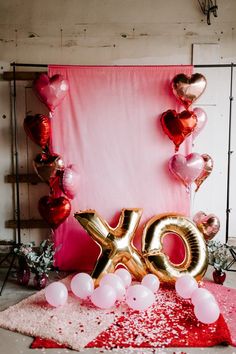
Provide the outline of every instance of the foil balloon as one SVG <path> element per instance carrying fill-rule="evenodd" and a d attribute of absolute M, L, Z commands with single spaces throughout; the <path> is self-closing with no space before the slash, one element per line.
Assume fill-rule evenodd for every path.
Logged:
<path fill-rule="evenodd" d="M 95 279 L 95 285 L 98 285 L 102 277 L 109 272 L 114 272 L 117 265 L 122 264 L 132 273 L 135 278 L 141 280 L 146 273 L 147 275 L 147 270 L 146 265 L 141 255 L 133 245 L 132 241 L 140 220 L 142 213 L 142 209 L 122 209 L 118 225 L 114 228 L 110 227 L 104 219 L 94 210 L 88 210 L 77 213 L 73 215 L 92 238 L 101 248 L 101 252 L 91 276 Z"/>
<path fill-rule="evenodd" d="M 61 188 L 63 192 L 68 198 L 73 199 L 76 195 L 78 193 L 79 179 L 79 175 L 77 169 L 75 165 L 70 165 L 63 170 L 61 175 L 60 182 Z"/>
<path fill-rule="evenodd" d="M 202 183 L 206 180 L 211 173 L 213 169 L 213 164 L 214 166 L 213 159 L 207 154 L 203 154 L 201 155 L 204 161 L 204 166 L 202 171 L 198 177 L 196 178 L 194 182 L 195 182 L 197 188 L 196 188 L 195 192 L 197 192 Z"/>
<path fill-rule="evenodd" d="M 42 154 L 38 154 L 34 160 L 33 161 L 33 166 L 35 171 L 42 181 L 43 181 L 52 186 L 57 178 L 59 173 L 64 169 L 64 163 L 60 155 L 55 154 L 51 154 L 43 153 Z"/>
<path fill-rule="evenodd" d="M 190 135 L 194 130 L 197 124 L 197 118 L 194 112 L 186 111 L 184 111 L 179 114 L 174 110 L 169 110 L 165 112 L 164 112 L 161 117 L 161 123 L 163 130 L 170 140 L 172 140 L 176 147 L 175 151 L 178 151 L 179 147 L 186 137 Z"/>
<path fill-rule="evenodd" d="M 29 115 L 24 119 L 24 128 L 26 133 L 29 138 L 43 149 L 44 149 L 48 146 L 51 134 L 51 123 L 50 118 L 42 114 L 37 114 L 33 116 Z"/>
<path fill-rule="evenodd" d="M 69 85 L 67 80 L 61 75 L 57 74 L 51 77 L 51 78 L 46 74 L 42 74 L 34 81 L 33 86 L 35 92 L 39 98 L 48 108 L 52 113 L 55 109 L 62 101 L 66 95 L 69 89 Z"/>
<path fill-rule="evenodd" d="M 173 283 L 178 278 L 185 274 L 188 274 L 195 278 L 197 281 L 201 279 L 207 270 L 208 260 L 207 248 L 202 234 L 192 221 L 183 216 L 175 214 L 162 214 L 154 217 L 147 222 L 144 229 L 142 243 L 142 249 L 144 258 L 150 271 L 158 277 L 161 282 Z M 169 233 L 176 233 L 181 238 L 186 250 L 184 260 L 179 264 L 173 264 L 168 257 L 163 251 L 163 237 Z"/>
<path fill-rule="evenodd" d="M 186 157 L 180 154 L 177 154 L 172 157 L 169 161 L 169 168 L 170 172 L 188 188 L 190 187 L 190 186 L 202 172 L 204 167 L 204 161 L 201 155 L 200 155 L 196 153 L 192 153 L 186 156 Z"/>
<path fill-rule="evenodd" d="M 220 229 L 220 222 L 219 218 L 215 215 L 214 214 L 210 214 L 208 215 L 201 211 L 197 213 L 196 213 L 193 219 L 193 220 L 198 228 L 202 233 L 206 241 L 213 239 Z"/>
<path fill-rule="evenodd" d="M 203 109 L 199 108 L 195 108 L 194 107 L 193 112 L 197 118 L 197 124 L 192 134 L 193 141 L 195 139 L 204 128 L 207 122 L 207 117 L 206 113 Z"/>
<path fill-rule="evenodd" d="M 59 225 L 63 223 L 70 214 L 71 210 L 71 206 L 70 202 L 67 198 L 62 196 L 58 198 L 56 198 L 49 196 L 44 196 L 39 200 L 38 204 L 38 208 L 39 212 L 42 217 L 52 229 L 56 229 Z"/>
<path fill-rule="evenodd" d="M 206 87 L 207 82 L 205 77 L 202 74 L 196 73 L 189 77 L 182 73 L 177 75 L 173 78 L 173 79 L 171 84 L 174 95 L 180 100 L 186 109 L 188 109 L 190 105 L 198 99 L 204 91 Z"/>

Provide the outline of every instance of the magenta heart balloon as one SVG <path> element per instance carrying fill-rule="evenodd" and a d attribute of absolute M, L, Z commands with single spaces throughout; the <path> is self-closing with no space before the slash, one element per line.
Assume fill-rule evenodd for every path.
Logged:
<path fill-rule="evenodd" d="M 186 157 L 180 154 L 177 154 L 172 157 L 169 161 L 169 169 L 174 176 L 178 179 L 187 187 L 189 187 L 191 183 L 195 181 L 195 180 L 201 173 L 204 167 L 204 161 L 201 155 L 197 153 L 192 153 L 186 156 Z"/>
<path fill-rule="evenodd" d="M 41 101 L 48 107 L 51 112 L 53 112 L 58 105 L 59 105 L 66 95 L 69 89 L 69 85 L 67 80 L 61 75 L 57 74 L 51 77 L 51 78 L 46 74 L 41 74 L 34 82 L 33 86 L 34 90 Z"/>
<path fill-rule="evenodd" d="M 203 129 L 205 126 L 207 122 L 207 117 L 206 113 L 203 109 L 199 108 L 194 108 L 193 111 L 197 118 L 197 125 L 195 127 L 193 133 L 192 131 L 192 135 L 193 141 L 196 138 Z"/>

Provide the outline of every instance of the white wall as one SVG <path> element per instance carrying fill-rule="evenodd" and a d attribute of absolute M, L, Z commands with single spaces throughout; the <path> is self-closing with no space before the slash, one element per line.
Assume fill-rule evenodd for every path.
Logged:
<path fill-rule="evenodd" d="M 75 64 L 105 64 L 109 65 L 120 64 L 190 64 L 192 60 L 192 44 L 218 44 L 213 52 L 205 46 L 198 56 L 194 50 L 194 63 L 201 61 L 208 63 L 236 63 L 236 0 L 218 0 L 218 18 L 211 17 L 212 23 L 209 27 L 205 18 L 202 14 L 197 0 L 91 0 L 16 0 L 6 1 L 0 0 L 0 71 L 9 70 L 9 62 Z M 221 218 L 222 228 L 218 238 L 224 241 L 225 231 L 226 184 L 226 173 L 229 96 L 229 69 L 197 69 L 201 72 L 205 73 L 208 81 L 207 91 L 198 102 L 207 111 L 209 123 L 195 144 L 194 151 L 211 154 L 215 162 L 214 172 L 204 184 L 195 197 L 193 211 L 203 210 L 217 214 Z M 12 239 L 12 231 L 4 228 L 4 220 L 12 218 L 11 199 L 11 186 L 4 184 L 3 176 L 11 171 L 11 147 L 9 130 L 10 124 L 9 97 L 9 85 L 5 82 L 0 82 L 0 117 L 2 121 L 0 131 L 0 159 L 1 163 L 0 180 L 0 239 Z M 29 149 L 24 150 L 23 146 L 26 141 L 21 125 L 26 111 L 24 97 L 32 94 L 25 90 L 25 83 L 19 83 L 18 88 L 18 97 L 22 100 L 18 107 L 19 131 L 22 135 L 21 150 L 23 158 L 22 169 L 30 166 L 35 147 L 29 142 Z M 38 196 L 43 193 L 42 186 L 36 191 L 33 187 L 21 186 L 23 216 L 37 217 L 37 211 L 33 209 L 34 201 L 36 205 Z M 230 221 L 230 236 L 236 236 L 236 200 L 235 195 L 236 153 L 232 157 L 232 166 L 231 201 L 232 213 Z M 33 238 L 39 239 L 43 237 L 43 232 L 24 230 L 24 239 L 29 240 Z M 232 141 L 233 147 L 236 151 L 236 108 L 234 102 Z M 234 78 L 234 94 L 236 97 L 236 82 Z M 4 113 L 6 118 L 1 118 Z"/>

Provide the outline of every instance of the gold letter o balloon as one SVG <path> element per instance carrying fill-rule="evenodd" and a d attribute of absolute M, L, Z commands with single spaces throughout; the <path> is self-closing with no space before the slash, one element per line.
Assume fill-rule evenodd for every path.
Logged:
<path fill-rule="evenodd" d="M 201 279 L 205 273 L 208 265 L 208 259 L 207 248 L 202 234 L 198 229 L 193 222 L 186 218 L 186 217 L 174 214 L 163 214 L 154 217 L 148 221 L 148 222 L 145 226 L 143 234 L 142 247 L 143 255 L 150 272 L 157 275 L 161 281 L 170 283 L 174 281 L 183 274 L 189 274 L 197 280 Z M 163 253 L 163 238 L 168 233 L 175 233 L 180 237 L 185 247 L 185 258 L 182 263 L 177 265 L 172 263 L 167 255 Z"/>

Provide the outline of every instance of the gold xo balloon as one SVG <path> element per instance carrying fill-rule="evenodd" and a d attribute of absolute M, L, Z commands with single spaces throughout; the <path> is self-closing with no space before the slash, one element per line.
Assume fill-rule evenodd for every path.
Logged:
<path fill-rule="evenodd" d="M 160 281 L 169 283 L 174 282 L 179 277 L 184 274 L 189 274 L 198 280 L 202 278 L 206 271 L 208 264 L 207 248 L 203 236 L 194 223 L 183 216 L 177 215 L 164 214 L 156 216 L 149 220 L 144 229 L 143 236 L 143 247 L 142 249 L 144 258 L 149 269 L 153 274 L 157 275 Z M 175 233 L 180 237 L 185 247 L 185 258 L 181 264 L 176 265 L 171 263 L 167 255 L 163 253 L 162 249 L 163 247 L 163 237 L 169 233 Z"/>
<path fill-rule="evenodd" d="M 147 275 L 147 270 L 145 262 L 138 250 L 134 247 L 132 242 L 142 214 L 142 209 L 122 209 L 118 225 L 114 228 L 110 227 L 106 221 L 94 210 L 88 210 L 74 214 L 74 216 L 88 233 L 101 248 L 101 252 L 91 276 L 95 279 L 95 285 L 98 285 L 100 280 L 106 273 L 113 272 L 118 264 L 122 264 L 140 281 L 146 273 Z"/>

